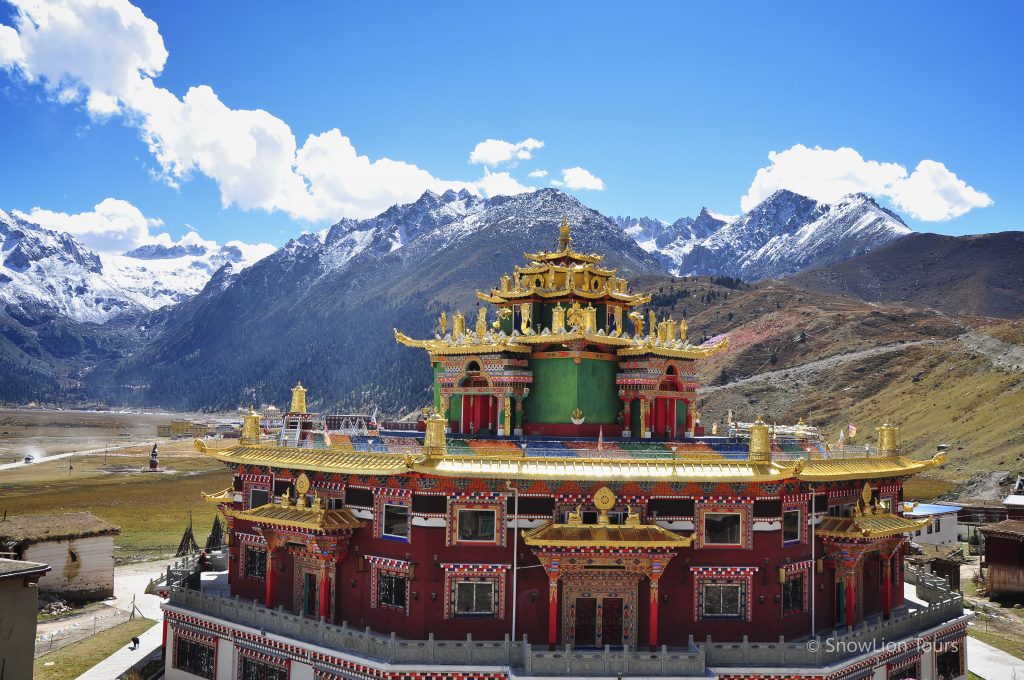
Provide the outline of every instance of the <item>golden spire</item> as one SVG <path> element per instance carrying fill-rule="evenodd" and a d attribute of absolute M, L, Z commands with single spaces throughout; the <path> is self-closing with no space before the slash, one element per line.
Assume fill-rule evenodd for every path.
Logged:
<path fill-rule="evenodd" d="M 242 431 L 239 443 L 243 445 L 247 445 L 258 444 L 260 440 L 260 417 L 250 405 L 249 412 L 243 416 L 243 422 Z"/>
<path fill-rule="evenodd" d="M 750 428 L 749 460 L 753 462 L 770 462 L 772 457 L 771 452 L 771 444 L 769 428 L 761 415 L 757 421 L 752 424 Z"/>
<path fill-rule="evenodd" d="M 306 413 L 306 394 L 307 390 L 302 385 L 299 381 L 293 389 L 292 387 L 292 395 L 290 412 L 295 413 Z"/>
<path fill-rule="evenodd" d="M 563 213 L 563 219 L 560 227 L 559 244 L 559 252 L 565 252 L 569 250 L 572 243 L 572 239 L 570 235 L 570 229 L 566 213 Z"/>

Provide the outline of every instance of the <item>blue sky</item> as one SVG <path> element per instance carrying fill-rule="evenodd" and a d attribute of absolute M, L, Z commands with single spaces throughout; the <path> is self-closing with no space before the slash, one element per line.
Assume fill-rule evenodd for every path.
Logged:
<path fill-rule="evenodd" d="M 1016 3 L 484 3 L 174 3 L 83 0 L 72 8 L 0 5 L 0 101 L 5 159 L 0 174 L 0 208 L 33 214 L 46 225 L 71 230 L 93 245 L 110 243 L 99 236 L 125 233 L 122 244 L 142 242 L 166 231 L 172 241 L 194 227 L 204 238 L 280 244 L 304 230 L 319 229 L 344 216 L 364 217 L 430 189 L 465 186 L 485 195 L 558 184 L 604 214 L 646 215 L 671 220 L 703 207 L 734 215 L 781 186 L 827 200 L 853 189 L 866 191 L 901 213 L 915 230 L 957 234 L 1022 229 L 1022 88 L 1024 10 Z"/>

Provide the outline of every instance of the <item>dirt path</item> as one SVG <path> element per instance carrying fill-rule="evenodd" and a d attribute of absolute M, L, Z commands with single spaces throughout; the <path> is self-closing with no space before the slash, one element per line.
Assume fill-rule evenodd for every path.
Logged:
<path fill-rule="evenodd" d="M 124 620 L 131 613 L 133 597 L 136 605 L 145 617 L 154 620 L 160 618 L 160 600 L 158 596 L 145 594 L 145 589 L 150 580 L 158 576 L 170 565 L 174 563 L 174 558 L 115 566 L 115 589 L 114 598 L 106 601 L 104 607 L 87 611 L 83 613 L 41 623 L 37 627 L 37 639 L 48 639 L 55 636 L 59 637 L 73 630 L 104 630 Z"/>
<path fill-rule="evenodd" d="M 901 351 L 910 347 L 941 344 L 946 341 L 929 339 L 917 341 L 883 345 L 813 361 L 797 366 L 763 373 L 731 382 L 720 386 L 702 386 L 700 392 L 702 397 L 720 390 L 751 386 L 766 383 L 784 382 L 792 387 L 796 383 L 805 383 L 818 373 L 830 370 L 846 363 L 858 361 L 870 357 Z"/>

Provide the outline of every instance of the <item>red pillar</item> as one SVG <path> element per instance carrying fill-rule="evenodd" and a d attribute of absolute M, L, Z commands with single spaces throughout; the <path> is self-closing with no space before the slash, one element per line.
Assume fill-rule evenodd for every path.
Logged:
<path fill-rule="evenodd" d="M 692 431 L 694 428 L 693 421 L 693 417 L 692 410 L 690 402 L 684 400 L 686 407 L 686 418 L 685 423 L 686 431 Z"/>
<path fill-rule="evenodd" d="M 856 583 L 855 573 L 851 571 L 846 578 L 846 586 L 845 590 L 846 604 L 846 623 L 849 628 L 853 627 L 855 623 L 855 605 L 856 601 L 855 592 L 855 581 Z"/>
<path fill-rule="evenodd" d="M 162 642 L 161 646 L 164 650 L 164 654 L 166 655 L 167 642 L 168 626 L 168 622 L 165 616 L 162 623 Z"/>
<path fill-rule="evenodd" d="M 658 622 L 659 600 L 659 579 L 653 576 L 650 580 L 650 598 L 649 621 L 649 641 L 650 651 L 655 651 L 658 644 Z"/>
<path fill-rule="evenodd" d="M 265 606 L 269 609 L 274 607 L 274 593 L 275 567 L 273 557 L 274 550 L 268 549 L 267 554 L 266 568 L 265 599 Z"/>
<path fill-rule="evenodd" d="M 549 605 L 548 640 L 549 648 L 553 651 L 557 643 L 558 602 L 558 583 L 557 578 L 549 577 Z"/>
<path fill-rule="evenodd" d="M 638 433 L 632 432 L 631 419 L 631 400 L 628 399 L 624 400 L 623 415 L 623 429 L 630 431 L 631 436 L 636 437 Z"/>
<path fill-rule="evenodd" d="M 891 557 L 889 558 L 883 558 L 882 567 L 883 591 L 883 616 L 886 621 L 891 617 L 892 604 L 891 573 Z"/>
<path fill-rule="evenodd" d="M 325 563 L 321 569 L 320 578 L 319 611 L 319 616 L 327 621 L 330 615 L 330 584 L 328 564 Z"/>

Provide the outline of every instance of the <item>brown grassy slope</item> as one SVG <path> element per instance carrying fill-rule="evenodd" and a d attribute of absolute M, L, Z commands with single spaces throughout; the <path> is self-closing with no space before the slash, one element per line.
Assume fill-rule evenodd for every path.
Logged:
<path fill-rule="evenodd" d="M 1006 348 L 1019 347 L 1024 336 L 1020 321 L 995 323 L 988 319 L 949 316 L 936 312 L 869 303 L 769 283 L 748 291 L 733 291 L 727 300 L 720 297 L 689 317 L 689 337 L 694 343 L 706 335 L 730 332 L 730 350 L 700 363 L 703 390 L 700 407 L 706 423 L 723 418 L 730 407 L 740 419 L 749 419 L 761 413 L 778 422 L 794 422 L 800 417 L 824 428 L 831 440 L 850 421 L 860 428 L 860 440 L 874 437 L 874 428 L 888 417 L 901 426 L 902 443 L 913 456 L 930 456 L 940 442 L 952 445 L 948 463 L 935 474 L 951 480 L 962 480 L 978 469 L 1024 470 L 1024 372 L 994 366 L 992 357 L 980 351 L 967 333 L 973 332 L 1000 339 Z"/>
<path fill-rule="evenodd" d="M 231 474 L 222 464 L 205 457 L 168 457 L 162 464 L 177 471 L 177 475 L 106 471 L 120 467 L 138 469 L 147 466 L 148 456 L 110 456 L 104 465 L 103 455 L 74 457 L 73 470 L 69 470 L 65 459 L 4 472 L 0 489 L 3 508 L 17 514 L 31 514 L 88 511 L 120 527 L 121 535 L 115 539 L 115 558 L 126 560 L 163 556 L 175 552 L 191 512 L 197 541 L 203 542 L 213 522 L 217 507 L 202 500 L 201 492 L 216 492 L 231 484 Z"/>

